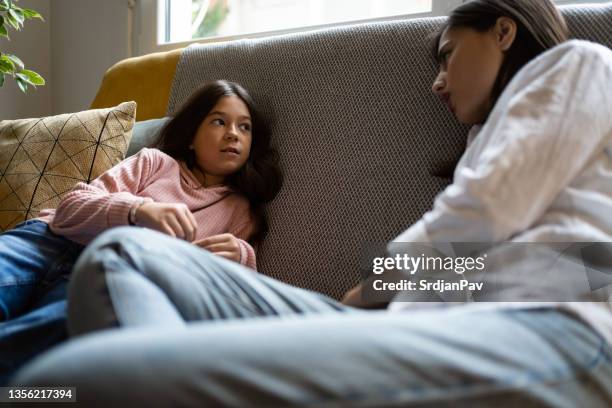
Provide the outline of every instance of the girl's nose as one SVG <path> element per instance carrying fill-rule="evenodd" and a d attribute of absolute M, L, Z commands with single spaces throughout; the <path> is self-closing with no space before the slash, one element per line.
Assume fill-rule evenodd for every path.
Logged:
<path fill-rule="evenodd" d="M 440 95 L 443 93 L 446 87 L 446 81 L 445 77 L 443 73 L 439 73 L 434 82 L 432 86 L 432 90 L 435 94 Z"/>
<path fill-rule="evenodd" d="M 234 127 L 236 126 L 230 126 L 225 134 L 225 137 L 229 139 L 234 140 L 238 139 L 238 133 L 236 128 Z"/>

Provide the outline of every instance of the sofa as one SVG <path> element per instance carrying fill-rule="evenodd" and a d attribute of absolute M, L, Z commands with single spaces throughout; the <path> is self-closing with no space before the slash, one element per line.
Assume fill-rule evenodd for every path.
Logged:
<path fill-rule="evenodd" d="M 361 259 L 365 246 L 390 240 L 422 216 L 430 207 L 436 194 L 450 183 L 454 166 L 465 148 L 467 128 L 458 124 L 444 105 L 430 90 L 437 68 L 429 53 L 430 35 L 445 19 L 440 17 L 362 23 L 264 38 L 207 44 L 120 61 L 106 73 L 92 107 L 101 108 L 129 100 L 138 101 L 138 113 L 130 154 L 150 141 L 163 122 L 155 119 L 171 115 L 200 84 L 207 80 L 224 79 L 239 82 L 249 90 L 272 126 L 272 143 L 279 153 L 285 179 L 282 191 L 266 208 L 270 232 L 257 249 L 259 271 L 286 282 L 340 298 L 345 290 L 359 282 Z M 561 7 L 573 37 L 591 40 L 612 47 L 612 2 L 602 4 Z"/>

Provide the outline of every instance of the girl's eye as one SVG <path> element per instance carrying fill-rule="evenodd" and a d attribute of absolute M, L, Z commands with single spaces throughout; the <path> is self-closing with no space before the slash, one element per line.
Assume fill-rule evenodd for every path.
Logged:
<path fill-rule="evenodd" d="M 244 124 L 240 125 L 240 128 L 246 131 L 250 131 L 251 129 L 251 125 L 249 124 Z"/>
<path fill-rule="evenodd" d="M 224 125 L 224 123 L 223 119 L 215 119 L 210 123 L 217 125 Z"/>

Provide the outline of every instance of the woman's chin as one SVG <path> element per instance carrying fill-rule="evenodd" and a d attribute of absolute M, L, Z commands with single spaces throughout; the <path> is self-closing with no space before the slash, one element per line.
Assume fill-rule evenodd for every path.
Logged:
<path fill-rule="evenodd" d="M 459 110 L 458 110 L 454 113 L 456 120 L 462 124 L 469 125 L 474 125 L 481 124 L 484 122 L 484 118 L 480 115 L 476 115 L 463 112 Z"/>

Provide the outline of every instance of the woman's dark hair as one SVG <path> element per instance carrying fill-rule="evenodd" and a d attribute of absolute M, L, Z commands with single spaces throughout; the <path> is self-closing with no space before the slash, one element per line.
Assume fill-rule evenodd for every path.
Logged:
<path fill-rule="evenodd" d="M 506 54 L 492 91 L 492 107 L 495 103 L 509 82 L 520 69 L 539 54 L 563 42 L 568 39 L 568 29 L 564 19 L 555 6 L 550 0 L 473 0 L 454 9 L 445 23 L 436 34 L 432 42 L 432 52 L 435 60 L 439 63 L 438 48 L 441 35 L 445 29 L 464 27 L 473 29 L 479 32 L 484 32 L 494 27 L 500 17 L 509 17 L 516 23 L 517 29 L 516 36 L 512 45 Z"/>
<path fill-rule="evenodd" d="M 195 164 L 193 156 L 193 151 L 189 148 L 201 123 L 221 98 L 227 96 L 237 96 L 245 103 L 251 116 L 252 141 L 249 158 L 243 167 L 237 172 L 228 177 L 227 184 L 235 190 L 243 194 L 249 201 L 258 224 L 254 235 L 250 240 L 255 241 L 262 240 L 267 231 L 267 224 L 263 208 L 263 204 L 272 200 L 280 190 L 283 180 L 282 173 L 278 165 L 278 157 L 276 152 L 270 145 L 270 134 L 268 126 L 261 115 L 257 110 L 255 103 L 247 91 L 237 83 L 221 80 L 205 84 L 195 91 L 160 131 L 159 139 L 153 146 L 174 158 L 184 161 L 191 170 Z"/>

